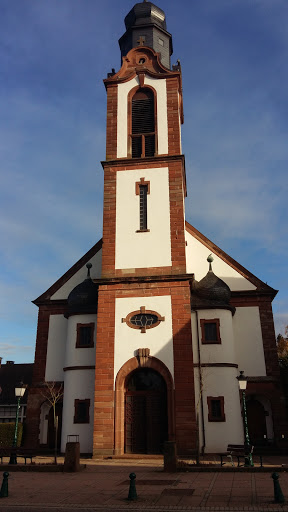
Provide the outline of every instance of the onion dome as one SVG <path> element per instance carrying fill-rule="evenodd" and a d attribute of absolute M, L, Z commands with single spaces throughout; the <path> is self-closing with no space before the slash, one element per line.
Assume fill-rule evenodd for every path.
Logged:
<path fill-rule="evenodd" d="M 198 282 L 194 280 L 193 286 L 193 290 L 197 296 L 201 299 L 210 303 L 214 303 L 221 305 L 228 305 L 230 300 L 231 292 L 229 286 L 221 279 L 216 276 L 213 272 L 211 262 L 212 264 L 213 258 L 210 254 L 207 259 L 209 263 L 209 270 L 205 277 Z"/>
<path fill-rule="evenodd" d="M 126 33 L 119 39 L 119 44 L 121 52 L 121 57 L 125 57 L 131 49 L 142 45 L 150 47 L 160 54 L 160 59 L 162 63 L 166 68 L 170 68 L 170 57 L 173 53 L 172 40 L 171 34 L 167 32 L 166 23 L 166 19 L 164 11 L 151 2 L 143 0 L 143 2 L 135 4 L 125 18 Z"/>
<path fill-rule="evenodd" d="M 81 283 L 76 286 L 70 293 L 68 297 L 68 314 L 75 312 L 97 312 L 98 294 L 98 286 L 92 280 L 90 275 L 91 263 L 87 263 L 87 276 L 85 280 Z"/>

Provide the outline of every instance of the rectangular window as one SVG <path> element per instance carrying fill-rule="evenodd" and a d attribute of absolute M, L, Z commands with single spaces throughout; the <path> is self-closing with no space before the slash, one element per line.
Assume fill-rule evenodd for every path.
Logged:
<path fill-rule="evenodd" d="M 202 344 L 220 344 L 221 342 L 220 331 L 220 322 L 218 318 L 216 319 L 210 319 L 208 320 L 204 319 L 200 319 L 201 332 L 202 336 Z"/>
<path fill-rule="evenodd" d="M 223 396 L 220 396 L 216 397 L 207 397 L 208 411 L 208 421 L 215 422 L 224 422 L 225 420 L 224 405 L 224 398 Z"/>
<path fill-rule="evenodd" d="M 94 323 L 90 323 L 88 324 L 77 324 L 77 333 L 76 344 L 76 348 L 86 348 L 93 347 L 94 345 Z"/>
<path fill-rule="evenodd" d="M 88 423 L 90 422 L 89 413 L 90 403 L 90 399 L 81 400 L 77 399 L 75 399 L 74 404 L 74 423 Z"/>

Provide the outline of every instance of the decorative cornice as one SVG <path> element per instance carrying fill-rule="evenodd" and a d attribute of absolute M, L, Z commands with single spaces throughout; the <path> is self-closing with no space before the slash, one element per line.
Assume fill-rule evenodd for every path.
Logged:
<path fill-rule="evenodd" d="M 203 367 L 225 367 L 238 368 L 238 364 L 234 363 L 201 363 L 200 365 L 201 369 Z M 193 367 L 198 368 L 199 368 L 199 363 L 193 363 Z"/>
<path fill-rule="evenodd" d="M 95 365 L 90 365 L 92 366 L 76 366 L 64 367 L 63 370 L 64 372 L 68 371 L 77 370 L 95 370 Z"/>
<path fill-rule="evenodd" d="M 162 155 L 157 155 L 150 157 L 133 158 L 129 157 L 105 161 L 101 161 L 102 168 L 109 167 L 122 167 L 128 165 L 135 169 L 138 164 L 145 163 L 153 162 L 157 163 L 158 161 L 165 160 L 163 161 L 169 160 L 173 161 L 177 160 L 181 160 L 185 169 L 185 156 L 182 154 L 176 155 L 160 154 Z"/>
<path fill-rule="evenodd" d="M 94 283 L 100 285 L 98 286 L 105 285 L 111 285 L 137 283 L 147 283 L 154 282 L 152 283 L 163 282 L 179 281 L 180 282 L 185 281 L 189 281 L 194 280 L 194 274 L 176 274 L 174 275 L 170 275 L 140 276 L 116 277 L 100 279 L 93 279 Z"/>
<path fill-rule="evenodd" d="M 159 79 L 164 78 L 177 77 L 179 82 L 180 94 L 182 90 L 182 85 L 181 70 L 171 70 L 165 67 L 160 60 L 160 53 L 155 52 L 151 47 L 141 45 L 130 50 L 122 59 L 122 65 L 119 71 L 103 80 L 105 87 L 110 87 L 130 80 L 139 74 L 144 73 L 148 75 Z"/>

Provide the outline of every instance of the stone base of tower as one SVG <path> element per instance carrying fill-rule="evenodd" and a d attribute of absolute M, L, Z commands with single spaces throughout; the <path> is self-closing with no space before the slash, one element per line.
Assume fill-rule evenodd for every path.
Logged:
<path fill-rule="evenodd" d="M 178 454 L 188 456 L 195 454 L 197 433 L 195 416 L 194 379 L 192 348 L 189 276 L 173 279 L 170 275 L 169 280 L 161 277 L 151 282 L 151 278 L 109 280 L 109 284 L 99 284 L 95 382 L 93 455 L 121 455 L 125 453 L 163 453 L 164 441 L 176 441 Z M 144 332 L 130 325 L 127 318 L 138 310 L 159 315 L 159 324 L 155 329 L 149 328 Z M 163 414 L 158 419 L 159 407 L 163 407 Z M 159 437 L 158 446 L 151 433 Z M 141 389 L 141 378 L 144 383 Z M 140 439 L 136 438 L 138 431 Z"/>

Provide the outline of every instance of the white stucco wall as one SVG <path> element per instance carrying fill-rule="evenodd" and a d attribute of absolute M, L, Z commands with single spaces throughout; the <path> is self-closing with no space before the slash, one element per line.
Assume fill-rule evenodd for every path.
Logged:
<path fill-rule="evenodd" d="M 205 449 L 205 453 L 215 453 L 225 451 L 228 443 L 239 444 L 243 443 L 243 431 L 239 395 L 238 382 L 236 378 L 238 374 L 238 369 L 234 367 L 216 367 L 210 366 L 206 367 L 202 366 L 201 371 L 203 386 L 202 396 L 204 417 L 205 437 L 206 442 Z M 237 364 L 236 357 L 232 315 L 229 310 L 214 309 L 216 310 L 198 310 L 198 321 L 199 343 L 201 364 L 228 363 L 233 364 Z M 201 344 L 201 334 L 200 319 L 213 319 L 217 317 L 220 321 L 220 332 L 221 344 Z M 213 397 L 224 396 L 225 422 L 214 422 L 208 421 L 208 410 L 207 397 Z M 194 370 L 195 396 L 196 412 L 198 412 L 200 425 L 200 449 L 203 444 L 202 426 L 203 422 L 201 403 L 201 396 L 199 382 L 200 375 L 197 366 Z M 197 337 L 197 322 L 196 313 L 192 312 L 191 320 L 192 326 L 193 359 L 195 363 L 199 363 Z"/>
<path fill-rule="evenodd" d="M 170 213 L 169 192 L 169 181 L 168 168 L 155 168 L 153 169 L 138 169 L 126 171 L 119 171 L 117 174 L 116 191 L 116 227 L 115 268 L 120 269 L 126 269 L 169 266 L 172 264 L 171 253 Z M 150 183 L 150 194 L 147 195 L 147 215 L 149 232 L 137 232 L 139 229 L 139 195 L 135 194 L 136 184 L 142 177 Z"/>
<path fill-rule="evenodd" d="M 229 363 L 236 364 L 235 345 L 232 318 L 232 313 L 228 310 L 216 309 L 211 310 L 198 310 L 198 322 L 199 342 L 201 358 L 202 363 Z M 221 344 L 202 344 L 201 341 L 202 336 L 200 323 L 201 319 L 211 320 L 212 319 L 219 319 L 220 325 L 220 332 Z M 194 362 L 198 362 L 197 330 L 196 327 L 196 313 L 192 313 L 192 327 Z"/>
<path fill-rule="evenodd" d="M 65 372 L 64 385 L 63 412 L 61 443 L 61 452 L 65 452 L 65 450 L 67 439 L 67 435 L 79 435 L 80 447 L 81 453 L 92 453 L 93 449 L 93 432 L 94 410 L 94 388 L 95 370 L 73 370 Z M 89 420 L 90 418 L 89 424 L 74 423 L 74 415 L 75 409 L 74 407 L 75 399 L 83 400 L 90 399 Z"/>
<path fill-rule="evenodd" d="M 125 362 L 136 355 L 136 350 L 140 348 L 150 348 L 150 355 L 159 359 L 163 362 L 174 376 L 173 348 L 172 329 L 172 317 L 171 296 L 164 296 L 144 297 L 142 296 L 130 298 L 117 298 L 115 310 L 115 335 L 114 374 L 115 378 L 118 372 Z M 148 310 L 155 311 L 166 318 L 157 327 L 149 329 L 144 333 L 137 329 L 130 328 L 126 323 L 122 323 L 122 318 L 126 318 L 129 313 L 139 310 L 143 305 Z"/>
<path fill-rule="evenodd" d="M 225 281 L 232 291 L 253 290 L 257 289 L 254 285 L 235 270 L 226 263 L 214 253 L 190 234 L 186 230 L 185 234 L 187 243 L 186 250 L 186 255 L 187 273 L 194 273 L 197 281 L 201 280 L 207 273 L 209 269 L 209 266 L 206 258 L 212 253 L 214 260 L 212 265 L 214 273 L 220 278 Z"/>
<path fill-rule="evenodd" d="M 243 370 L 247 376 L 266 376 L 266 368 L 264 356 L 262 336 L 261 325 L 260 321 L 259 308 L 255 306 L 256 307 L 238 307 L 233 318 L 233 322 L 237 360 L 239 366 L 239 370 Z"/>
<path fill-rule="evenodd" d="M 61 315 L 50 315 L 49 324 L 48 338 L 47 351 L 45 381 L 63 381 L 63 369 L 65 358 L 66 345 L 67 333 L 67 320 L 62 313 Z"/>
<path fill-rule="evenodd" d="M 202 369 L 203 383 L 204 387 L 203 392 L 203 399 L 204 419 L 206 442 L 205 453 L 214 453 L 226 451 L 227 444 L 243 444 L 244 440 L 243 425 L 241 409 L 238 382 L 236 378 L 238 373 L 236 368 L 213 368 L 210 367 Z M 224 402 L 225 422 L 214 422 L 208 421 L 208 410 L 207 397 L 215 397 L 224 396 Z M 197 378 L 197 372 L 195 372 L 195 378 Z"/>
<path fill-rule="evenodd" d="M 135 77 L 126 83 L 118 84 L 117 99 L 117 158 L 126 158 L 128 150 L 128 105 L 127 101 L 130 90 L 139 85 L 139 81 L 138 77 Z M 149 85 L 155 89 L 157 97 L 157 118 L 158 154 L 168 154 L 168 132 L 167 109 L 167 100 L 166 79 L 158 79 L 146 76 L 145 75 L 144 85 Z"/>
<path fill-rule="evenodd" d="M 96 343 L 97 319 L 97 314 L 84 314 L 82 315 L 76 315 L 70 316 L 68 320 L 67 337 L 66 349 L 65 358 L 65 367 L 70 366 L 79 366 L 95 365 Z M 82 324 L 89 323 L 95 323 L 94 336 L 94 347 L 89 348 L 87 347 L 76 348 L 77 326 L 78 323 Z"/>
<path fill-rule="evenodd" d="M 78 271 L 56 292 L 51 296 L 51 300 L 67 299 L 70 292 L 87 277 L 87 269 L 86 264 Z M 91 279 L 97 279 L 101 277 L 102 265 L 102 248 L 89 260 L 92 264 L 91 273 Z"/>

